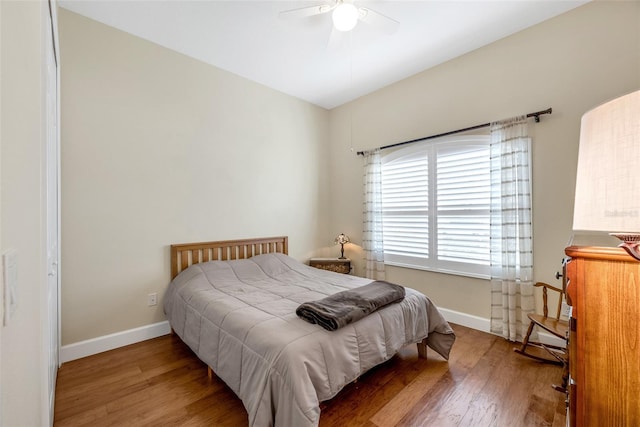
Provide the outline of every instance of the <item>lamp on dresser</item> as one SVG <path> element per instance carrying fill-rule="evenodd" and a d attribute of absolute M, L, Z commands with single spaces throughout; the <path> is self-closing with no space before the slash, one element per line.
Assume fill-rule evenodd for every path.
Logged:
<path fill-rule="evenodd" d="M 564 252 L 571 258 L 566 266 L 567 300 L 572 307 L 569 331 L 569 360 L 568 425 L 581 427 L 600 426 L 640 426 L 640 261 L 639 244 L 640 238 L 640 178 L 637 173 L 640 160 L 640 90 L 603 104 L 584 114 L 581 125 L 573 230 L 610 234 L 624 241 L 617 247 L 590 246 L 590 238 L 581 237 L 588 246 L 571 245 Z"/>
<path fill-rule="evenodd" d="M 620 246 L 636 259 L 640 260 L 640 176 L 638 172 L 640 168 L 640 90 L 602 104 L 582 116 L 576 186 L 574 216 L 574 230 L 582 230 L 608 232 L 622 241 Z"/>

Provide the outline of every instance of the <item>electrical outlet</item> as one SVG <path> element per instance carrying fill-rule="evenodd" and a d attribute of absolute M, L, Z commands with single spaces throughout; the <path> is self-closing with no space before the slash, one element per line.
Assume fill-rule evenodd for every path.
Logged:
<path fill-rule="evenodd" d="M 567 318 L 571 316 L 571 306 L 566 303 L 567 302 L 562 302 L 561 311 L 561 316 L 563 317 L 567 317 Z"/>
<path fill-rule="evenodd" d="M 157 293 L 151 293 L 149 294 L 148 295 L 148 302 L 147 300 L 148 306 L 153 306 L 157 305 Z"/>

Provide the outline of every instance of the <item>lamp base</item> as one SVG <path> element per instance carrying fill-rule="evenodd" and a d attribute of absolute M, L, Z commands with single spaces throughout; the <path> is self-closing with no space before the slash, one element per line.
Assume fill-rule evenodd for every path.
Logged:
<path fill-rule="evenodd" d="M 617 238 L 623 242 L 617 247 L 623 248 L 630 256 L 640 261 L 640 234 L 618 233 L 608 233 L 612 236 Z"/>

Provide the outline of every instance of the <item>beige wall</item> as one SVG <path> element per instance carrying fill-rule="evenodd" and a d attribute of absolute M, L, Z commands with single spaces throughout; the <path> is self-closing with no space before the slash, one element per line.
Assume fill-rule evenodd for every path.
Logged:
<path fill-rule="evenodd" d="M 62 77 L 62 181 L 63 345 L 164 320 L 160 306 L 146 307 L 147 293 L 163 294 L 169 275 L 168 247 L 170 243 L 285 234 L 290 236 L 291 255 L 302 260 L 314 254 L 330 255 L 337 250 L 330 245 L 333 235 L 344 231 L 358 244 L 361 238 L 362 162 L 356 151 L 552 107 L 555 113 L 530 126 L 534 141 L 534 222 L 535 278 L 553 283 L 571 232 L 574 180 L 580 116 L 601 102 L 640 87 L 640 2 L 594 2 L 417 75 L 329 112 L 67 11 L 60 10 Z M 487 281 L 399 268 L 388 267 L 388 279 L 421 289 L 442 307 L 485 318 L 489 317 L 489 287 Z M 362 255 L 357 245 L 347 245 L 347 253 L 355 262 L 357 275 L 362 273 Z"/>
<path fill-rule="evenodd" d="M 171 243 L 289 235 L 291 255 L 304 261 L 324 242 L 328 208 L 326 203 L 327 181 L 328 111 L 62 9 L 59 15 L 62 73 L 62 345 L 163 321 L 161 299 L 169 280 L 169 247 Z M 147 307 L 147 293 L 158 292 L 159 306 Z"/>
<path fill-rule="evenodd" d="M 580 120 L 583 113 L 604 101 L 640 88 L 640 2 L 599 2 L 591 3 L 376 92 L 331 112 L 331 161 L 340 173 L 332 176 L 332 205 L 341 207 L 338 213 L 334 209 L 330 224 L 351 236 L 357 244 L 361 241 L 362 159 L 350 151 L 352 145 L 358 151 L 553 107 L 553 114 L 530 126 L 534 142 L 533 154 L 534 276 L 536 280 L 557 283 L 554 276 L 564 255 L 563 250 L 571 235 L 573 200 Z M 388 279 L 423 290 L 439 306 L 484 318 L 490 316 L 490 293 L 487 281 L 393 267 L 387 267 Z M 361 258 L 351 246 L 350 252 L 358 263 L 357 273 L 364 271 Z M 353 140 L 349 135 L 349 118 L 353 115 Z"/>
<path fill-rule="evenodd" d="M 46 263 L 44 225 L 43 161 L 45 153 L 42 133 L 43 119 L 42 43 L 48 9 L 46 2 L 24 1 L 0 1 L 0 155 L 0 228 L 2 232 L 0 240 L 0 254 L 10 249 L 16 251 L 18 278 L 16 289 L 17 309 L 9 324 L 3 327 L 0 338 L 0 375 L 1 393 L 0 426 L 39 426 L 45 424 L 46 393 L 44 345 L 42 332 L 46 278 L 45 267 Z"/>

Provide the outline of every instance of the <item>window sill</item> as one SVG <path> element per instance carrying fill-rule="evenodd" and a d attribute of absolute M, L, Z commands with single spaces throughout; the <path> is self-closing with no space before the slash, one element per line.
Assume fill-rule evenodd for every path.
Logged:
<path fill-rule="evenodd" d="M 397 262 L 389 262 L 385 261 L 385 265 L 397 267 L 417 270 L 428 271 L 434 273 L 446 274 L 479 279 L 487 280 L 491 279 L 490 275 L 486 274 L 474 273 L 463 272 L 446 269 L 429 267 L 425 266 L 419 266 L 410 264 L 406 264 Z"/>

